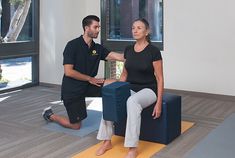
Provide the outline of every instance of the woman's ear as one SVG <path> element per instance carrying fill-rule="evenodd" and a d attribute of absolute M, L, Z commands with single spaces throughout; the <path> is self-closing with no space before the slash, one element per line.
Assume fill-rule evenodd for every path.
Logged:
<path fill-rule="evenodd" d="M 150 29 L 147 29 L 147 33 L 145 34 L 149 35 L 150 33 Z"/>

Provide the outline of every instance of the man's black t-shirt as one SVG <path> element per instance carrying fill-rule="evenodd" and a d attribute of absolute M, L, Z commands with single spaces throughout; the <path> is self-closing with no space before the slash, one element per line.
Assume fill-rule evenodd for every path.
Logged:
<path fill-rule="evenodd" d="M 153 62 L 158 60 L 162 60 L 162 58 L 160 50 L 156 47 L 150 44 L 149 44 L 140 52 L 135 52 L 134 47 L 134 45 L 129 46 L 125 48 L 124 55 L 125 60 L 126 58 L 125 67 L 128 73 L 127 80 L 128 83 L 129 81 L 131 85 L 131 89 L 137 92 L 138 91 L 144 88 L 148 88 L 152 89 L 157 95 L 157 83 L 156 78 L 154 74 L 154 71 Z"/>
<path fill-rule="evenodd" d="M 63 55 L 64 56 L 63 61 L 63 65 L 67 64 L 71 64 L 74 65 L 74 70 L 75 70 L 83 74 L 90 75 L 88 76 L 95 77 L 97 74 L 100 61 L 101 60 L 105 60 L 105 59 L 110 52 L 110 51 L 105 48 L 99 44 L 96 43 L 92 41 L 91 47 L 88 46 L 85 42 L 82 36 L 79 36 L 81 37 L 75 39 L 68 42 L 65 48 Z M 85 81 L 82 81 L 71 78 L 64 75 L 63 77 L 62 86 L 61 98 L 63 99 L 67 99 L 82 96 L 80 97 L 85 97 L 83 96 L 89 83 Z"/>

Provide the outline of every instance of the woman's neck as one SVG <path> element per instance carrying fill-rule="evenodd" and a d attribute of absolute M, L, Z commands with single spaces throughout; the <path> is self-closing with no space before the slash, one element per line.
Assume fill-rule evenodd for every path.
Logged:
<path fill-rule="evenodd" d="M 149 42 L 144 39 L 145 40 L 137 40 L 134 46 L 135 53 L 136 52 L 140 52 L 144 50 L 145 48 L 149 43 Z"/>
<path fill-rule="evenodd" d="M 136 40 L 136 45 L 142 46 L 143 45 L 148 45 L 149 43 L 150 42 L 146 41 L 146 39 L 138 39 L 140 40 Z"/>

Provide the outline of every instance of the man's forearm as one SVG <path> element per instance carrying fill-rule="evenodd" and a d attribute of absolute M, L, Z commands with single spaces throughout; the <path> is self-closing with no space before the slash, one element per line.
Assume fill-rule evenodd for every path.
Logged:
<path fill-rule="evenodd" d="M 70 70 L 70 71 L 66 73 L 65 71 L 65 76 L 73 78 L 77 80 L 85 81 L 89 81 L 92 77 L 88 75 L 83 74 L 75 70 Z"/>

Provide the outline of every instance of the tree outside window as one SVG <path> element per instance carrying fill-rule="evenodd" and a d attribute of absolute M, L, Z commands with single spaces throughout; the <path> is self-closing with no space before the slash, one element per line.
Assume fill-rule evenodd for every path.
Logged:
<path fill-rule="evenodd" d="M 38 74 L 39 70 L 39 0 L 0 0 L 0 83 L 3 82 L 9 81 L 7 86 L 2 88 L 0 87 L 0 92 L 6 91 L 14 89 L 36 85 L 38 84 L 39 80 Z"/>
<path fill-rule="evenodd" d="M 0 0 L 0 33 L 1 43 L 5 43 L 21 41 L 27 41 L 32 40 L 32 17 L 31 0 Z"/>

